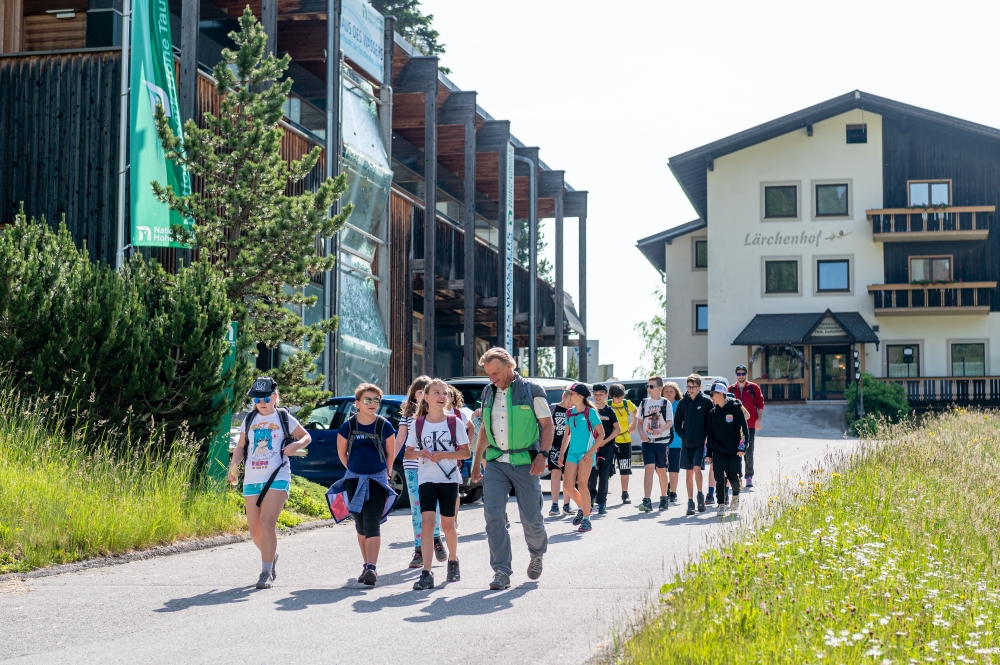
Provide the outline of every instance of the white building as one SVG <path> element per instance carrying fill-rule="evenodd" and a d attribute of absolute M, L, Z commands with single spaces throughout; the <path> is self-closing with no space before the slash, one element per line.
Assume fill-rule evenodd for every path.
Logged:
<path fill-rule="evenodd" d="M 855 374 L 854 362 L 876 376 L 903 380 L 912 400 L 969 400 L 983 403 L 1000 398 L 1000 361 L 1000 233 L 991 230 L 1000 193 L 1000 131 L 856 91 L 671 158 L 670 167 L 700 218 L 639 241 L 638 247 L 665 277 L 667 300 L 667 375 L 682 375 L 694 371 L 731 376 L 736 365 L 746 363 L 771 400 L 840 399 Z"/>

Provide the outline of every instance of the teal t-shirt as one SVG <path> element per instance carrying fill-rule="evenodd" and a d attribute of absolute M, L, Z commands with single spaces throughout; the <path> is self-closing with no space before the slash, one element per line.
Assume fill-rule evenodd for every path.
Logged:
<path fill-rule="evenodd" d="M 673 438 L 669 446 L 671 448 L 682 448 L 682 443 L 681 439 L 675 428 Z M 676 421 L 676 410 L 680 400 L 675 400 L 673 403 L 673 412 L 675 423 Z"/>
<path fill-rule="evenodd" d="M 567 424 L 570 434 L 569 447 L 567 453 L 584 454 L 594 443 L 594 438 L 591 432 L 596 432 L 603 437 L 603 426 L 596 409 L 588 408 L 583 413 L 577 412 L 574 407 L 567 412 Z M 589 415 L 590 427 L 588 427 L 585 415 Z"/>

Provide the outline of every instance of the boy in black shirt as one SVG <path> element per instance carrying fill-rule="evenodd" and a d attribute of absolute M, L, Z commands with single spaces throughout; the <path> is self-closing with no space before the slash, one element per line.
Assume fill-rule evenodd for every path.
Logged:
<path fill-rule="evenodd" d="M 707 432 L 707 451 L 706 462 L 710 457 L 715 476 L 716 485 L 719 489 L 718 512 L 722 516 L 726 511 L 725 490 L 727 478 L 732 489 L 731 509 L 736 510 L 739 504 L 740 478 L 742 463 L 749 431 L 741 401 L 727 395 L 728 387 L 724 381 L 718 381 L 712 386 L 711 399 L 714 405 L 709 414 Z"/>
<path fill-rule="evenodd" d="M 602 515 L 607 514 L 606 504 L 608 491 L 609 477 L 613 474 L 617 449 L 615 441 L 620 432 L 620 425 L 612 407 L 607 404 L 608 390 L 606 384 L 595 384 L 593 388 L 593 397 L 603 428 L 603 434 L 600 447 L 596 453 L 595 468 L 596 473 L 591 473 L 588 482 L 591 497 L 595 497 L 598 505 L 598 514 Z"/>
<path fill-rule="evenodd" d="M 547 465 L 550 472 L 550 492 L 552 503 L 548 516 L 558 516 L 560 513 L 558 504 L 562 474 L 562 469 L 558 464 L 560 452 L 567 425 L 567 419 L 566 415 L 569 407 L 569 391 L 564 391 L 560 403 L 550 405 L 554 430 L 553 441 L 551 446 Z M 563 513 L 567 515 L 572 514 L 568 496 L 564 496 L 565 500 Z"/>

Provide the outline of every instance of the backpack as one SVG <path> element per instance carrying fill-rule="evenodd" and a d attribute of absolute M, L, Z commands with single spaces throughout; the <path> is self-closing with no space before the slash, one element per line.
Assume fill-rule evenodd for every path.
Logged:
<path fill-rule="evenodd" d="M 288 462 L 283 453 L 284 449 L 291 439 L 291 435 L 289 430 L 288 413 L 287 409 L 278 406 L 276 409 L 283 435 L 283 439 L 281 447 L 281 464 L 272 473 L 263 486 L 259 495 L 256 501 L 256 506 L 260 507 L 264 497 L 272 485 L 278 474 L 281 470 Z M 249 451 L 250 437 L 249 439 L 250 426 L 258 413 L 254 407 L 247 415 L 244 420 L 243 427 L 246 436 L 244 464 L 249 460 Z"/>
<path fill-rule="evenodd" d="M 347 457 L 350 457 L 355 439 L 358 434 L 358 425 L 356 413 L 350 417 L 348 421 L 349 429 L 347 440 Z M 375 426 L 375 436 L 378 442 L 382 442 L 382 436 L 386 420 L 383 416 L 376 415 Z M 386 458 L 383 446 L 376 444 L 376 449 L 382 462 L 386 464 Z"/>
<path fill-rule="evenodd" d="M 589 418 L 589 413 L 592 408 L 586 405 L 583 412 L 577 412 L 573 417 L 583 415 L 590 435 L 593 439 L 597 440 L 595 433 L 595 429 L 592 423 Z M 567 427 L 569 426 L 568 423 L 569 414 L 569 410 L 567 410 Z"/>
<path fill-rule="evenodd" d="M 669 400 L 663 398 L 663 403 L 661 404 L 659 409 L 661 416 L 665 421 L 668 420 L 673 421 L 672 407 Z M 643 414 L 642 419 L 646 418 L 645 405 L 650 398 L 644 398 L 640 403 L 637 411 Z M 665 439 L 672 440 L 674 437 L 674 429 L 672 425 Z M 668 408 L 672 410 L 668 413 Z"/>
<path fill-rule="evenodd" d="M 421 436 L 424 424 L 426 420 L 426 416 L 420 416 L 415 421 L 415 433 L 418 450 L 424 449 L 424 447 Z M 451 439 L 457 451 L 458 446 L 456 437 L 457 419 L 456 415 L 448 415 L 446 420 Z M 459 467 L 459 462 L 455 459 L 456 465 L 449 473 L 437 462 L 438 466 L 449 480 Z"/>

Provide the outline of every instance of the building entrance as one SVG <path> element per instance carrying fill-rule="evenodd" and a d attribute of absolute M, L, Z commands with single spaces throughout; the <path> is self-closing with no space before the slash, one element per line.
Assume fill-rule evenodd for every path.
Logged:
<path fill-rule="evenodd" d="M 850 346 L 813 346 L 813 399 L 820 400 L 826 400 L 843 399 L 847 385 L 850 354 Z"/>

